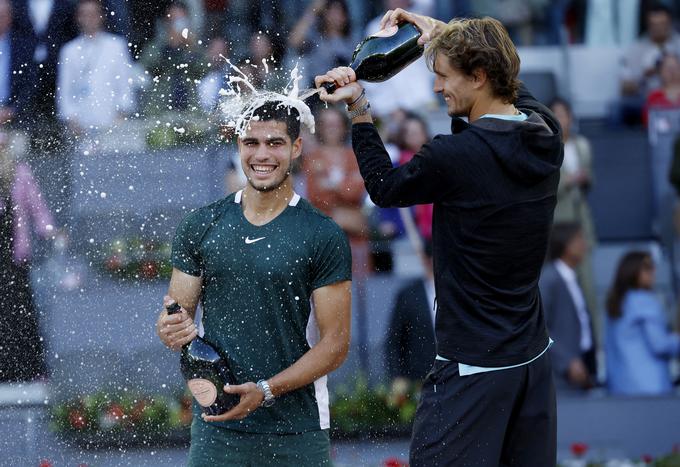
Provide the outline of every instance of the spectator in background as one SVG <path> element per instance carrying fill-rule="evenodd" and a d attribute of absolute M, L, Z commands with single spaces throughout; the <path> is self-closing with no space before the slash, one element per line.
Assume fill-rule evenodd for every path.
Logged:
<path fill-rule="evenodd" d="M 231 72 L 231 68 L 225 59 L 229 59 L 229 48 L 226 40 L 220 36 L 214 36 L 209 40 L 206 52 L 207 66 L 210 71 L 206 74 L 198 85 L 198 93 L 201 106 L 205 112 L 210 112 L 214 111 L 218 103 L 220 90 L 227 87 L 228 83 L 226 78 Z"/>
<path fill-rule="evenodd" d="M 557 223 L 553 226 L 548 253 L 548 261 L 541 274 L 539 285 L 546 321 L 550 336 L 554 341 L 550 350 L 557 390 L 571 389 L 586 390 L 594 386 L 596 379 L 596 351 L 590 316 L 585 298 L 576 276 L 576 269 L 587 254 L 588 246 L 586 238 L 579 223 Z"/>
<path fill-rule="evenodd" d="M 307 199 L 317 208 L 332 218 L 343 230 L 349 238 L 352 251 L 353 275 L 364 277 L 370 269 L 369 257 L 367 220 L 362 208 L 366 195 L 362 178 L 352 149 L 348 142 L 348 122 L 343 112 L 334 106 L 320 110 L 317 119 L 317 130 L 319 146 L 305 157 L 303 164 L 303 172 L 306 178 Z"/>
<path fill-rule="evenodd" d="M 25 108 L 23 112 L 25 118 L 21 125 L 33 127 L 41 138 L 45 133 L 44 125 L 53 123 L 56 115 L 55 100 L 57 61 L 62 46 L 75 37 L 77 33 L 73 19 L 73 9 L 71 2 L 52 0 L 19 0 L 14 3 L 14 25 L 17 35 L 22 39 L 19 43 L 22 48 L 21 55 L 29 57 L 29 65 L 31 72 L 32 88 L 25 101 Z"/>
<path fill-rule="evenodd" d="M 580 224 L 589 249 L 577 268 L 578 277 L 585 296 L 589 310 L 593 313 L 593 317 L 596 330 L 601 328 L 597 313 L 598 307 L 596 295 L 591 252 L 596 247 L 597 239 L 588 199 L 588 195 L 593 183 L 592 154 L 591 145 L 586 138 L 574 132 L 574 120 L 571 105 L 565 100 L 558 98 L 551 103 L 551 107 L 562 128 L 562 137 L 564 145 L 564 158 L 560 171 L 560 181 L 558 186 L 557 201 L 554 213 L 554 222 L 570 222 Z"/>
<path fill-rule="evenodd" d="M 409 114 L 401 126 L 399 145 L 401 150 L 400 154 L 399 165 L 407 164 L 421 148 L 426 143 L 431 139 L 430 133 L 426 121 L 422 118 L 415 114 Z M 433 204 L 418 204 L 413 207 L 414 218 L 420 234 L 426 241 L 432 241 L 432 228 Z"/>
<path fill-rule="evenodd" d="M 646 127 L 648 123 L 649 111 L 655 109 L 676 109 L 680 108 L 680 56 L 671 53 L 664 54 L 657 65 L 659 72 L 661 86 L 651 91 L 647 97 L 643 111 L 643 123 Z"/>
<path fill-rule="evenodd" d="M 280 0 L 254 1 L 250 0 L 229 0 L 221 32 L 229 41 L 229 45 L 233 55 L 238 62 L 249 58 L 250 38 L 257 33 L 266 33 L 270 38 L 287 37 L 287 22 L 298 19 L 293 10 L 301 9 L 305 2 L 294 0 L 295 8 L 287 10 Z M 278 56 L 283 44 L 279 40 L 275 46 Z"/>
<path fill-rule="evenodd" d="M 338 66 L 347 66 L 350 62 L 355 47 L 358 41 L 358 37 L 352 34 L 347 6 L 344 0 L 315 0 L 309 5 L 304 14 L 295 26 L 288 39 L 289 55 L 286 63 L 294 64 L 301 55 L 303 59 L 302 73 L 311 87 L 315 76 L 325 73 L 329 69 Z"/>
<path fill-rule="evenodd" d="M 276 59 L 271 38 L 266 34 L 257 32 L 253 34 L 249 41 L 249 51 L 248 58 L 245 65 L 242 70 L 248 75 L 251 82 L 258 90 L 264 89 L 282 93 L 290 74 L 290 70 L 283 70 Z"/>
<path fill-rule="evenodd" d="M 368 99 L 372 104 L 372 111 L 378 116 L 385 118 L 393 112 L 399 109 L 414 111 L 422 111 L 428 108 L 435 108 L 437 104 L 436 95 L 432 92 L 433 84 L 433 76 L 429 71 L 424 57 L 421 57 L 389 80 L 383 83 L 364 83 Z M 407 10 L 411 8 L 412 0 L 384 0 L 385 11 L 400 8 Z M 369 36 L 379 31 L 382 14 L 368 23 L 364 35 Z M 347 65 L 348 62 L 340 65 Z"/>
<path fill-rule="evenodd" d="M 372 230 L 374 234 L 372 249 L 373 262 L 377 272 L 391 272 L 392 264 L 391 241 L 397 239 L 405 232 L 403 216 L 405 212 L 411 215 L 420 236 L 426 241 L 431 241 L 432 235 L 432 220 L 433 206 L 428 204 L 414 206 L 407 211 L 396 208 L 375 208 L 372 213 Z M 416 114 L 400 109 L 391 113 L 389 120 L 389 133 L 386 148 L 395 167 L 407 163 L 430 138 L 429 132 L 426 121 Z"/>
<path fill-rule="evenodd" d="M 147 0 L 127 0 L 132 20 L 130 33 L 128 37 L 132 44 L 133 56 L 138 59 L 140 53 L 146 46 L 158 33 L 156 29 L 157 24 L 162 21 L 162 17 L 173 0 L 155 0 L 151 2 Z"/>
<path fill-rule="evenodd" d="M 80 0 L 77 6 L 76 18 L 81 34 L 75 39 L 65 44 L 60 52 L 58 69 L 57 108 L 59 116 L 75 135 L 109 129 L 119 119 L 132 112 L 135 105 L 133 91 L 133 66 L 128 50 L 126 40 L 119 36 L 108 33 L 103 30 L 103 14 L 100 0 Z"/>
<path fill-rule="evenodd" d="M 35 85 L 30 78 L 31 68 L 25 65 L 31 61 L 31 57 L 24 54 L 25 50 L 19 43 L 21 39 L 12 25 L 12 6 L 10 0 L 0 0 L 0 124 L 4 124 L 16 117 L 21 118 L 20 113 L 23 109 L 22 102 L 31 93 L 30 88 Z"/>
<path fill-rule="evenodd" d="M 680 334 L 668 331 L 668 321 L 661 302 L 654 292 L 655 280 L 655 266 L 648 252 L 630 252 L 623 257 L 618 266 L 615 278 L 607 298 L 606 353 L 608 388 L 612 394 L 639 395 L 660 395 L 672 392 L 672 385 L 669 364 L 670 358 L 680 356 Z"/>
<path fill-rule="evenodd" d="M 533 27 L 536 17 L 541 13 L 549 2 L 548 0 L 470 0 L 472 11 L 478 16 L 490 16 L 501 21 L 508 31 L 514 43 L 518 45 L 532 45 L 534 38 L 534 32 Z"/>
<path fill-rule="evenodd" d="M 397 294 L 392 310 L 385 340 L 385 356 L 387 363 L 387 373 L 390 379 L 401 378 L 412 380 L 422 381 L 430 370 L 436 355 L 434 328 L 435 309 L 434 305 L 435 295 L 432 261 L 432 247 L 431 242 L 425 242 L 425 247 L 421 257 L 423 265 L 423 276 L 404 285 Z"/>
<path fill-rule="evenodd" d="M 145 114 L 156 114 L 171 111 L 184 111 L 196 109 L 199 104 L 194 80 L 200 78 L 203 72 L 203 55 L 196 43 L 196 35 L 188 30 L 190 26 L 189 10 L 184 2 L 174 1 L 168 7 L 162 26 L 154 40 L 144 50 L 140 59 L 141 63 L 154 80 L 145 91 Z"/>
<path fill-rule="evenodd" d="M 31 239 L 33 231 L 45 239 L 54 234 L 52 216 L 33 177 L 30 167 L 25 163 L 16 161 L 8 134 L 3 131 L 0 135 L 0 285 L 0 332 L 2 336 L 2 358 L 0 358 L 0 382 L 31 381 L 46 375 L 44 348 L 38 325 L 38 315 L 33 303 L 30 279 Z"/>
<path fill-rule="evenodd" d="M 621 74 L 621 100 L 616 111 L 616 119 L 625 123 L 639 123 L 642 110 L 647 94 L 660 86 L 660 80 L 657 63 L 662 56 L 669 53 L 680 55 L 680 35 L 674 31 L 671 13 L 667 7 L 661 4 L 656 4 L 648 8 L 645 14 L 647 29 L 646 35 L 629 47 L 624 54 L 623 67 Z"/>
<path fill-rule="evenodd" d="M 470 0 L 435 0 L 435 17 L 442 21 L 447 22 L 454 18 L 466 17 L 470 16 L 472 12 L 470 2 Z"/>

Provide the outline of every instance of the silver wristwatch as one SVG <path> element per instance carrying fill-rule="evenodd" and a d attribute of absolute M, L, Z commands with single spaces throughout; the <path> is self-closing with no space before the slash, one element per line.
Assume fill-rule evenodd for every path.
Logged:
<path fill-rule="evenodd" d="M 273 405 L 275 401 L 275 398 L 267 381 L 265 380 L 261 380 L 256 383 L 259 389 L 263 392 L 264 396 L 261 406 L 265 407 L 269 407 Z"/>

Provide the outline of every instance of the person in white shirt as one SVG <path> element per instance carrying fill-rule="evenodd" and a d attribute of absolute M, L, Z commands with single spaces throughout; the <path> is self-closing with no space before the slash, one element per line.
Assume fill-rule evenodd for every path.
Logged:
<path fill-rule="evenodd" d="M 133 66 L 126 42 L 123 38 L 103 31 L 102 7 L 98 0 L 81 0 L 78 4 L 76 18 L 81 34 L 61 49 L 58 70 L 57 109 L 59 118 L 65 122 L 76 134 L 110 128 L 122 116 L 131 112 L 134 106 Z"/>
<path fill-rule="evenodd" d="M 621 101 L 616 109 L 615 120 L 625 122 L 636 122 L 640 119 L 645 98 L 650 91 L 660 86 L 660 78 L 658 72 L 658 61 L 666 54 L 673 54 L 680 55 L 680 35 L 674 30 L 672 17 L 670 9 L 662 4 L 655 4 L 646 10 L 645 17 L 647 33 L 637 41 L 627 48 L 623 55 L 622 65 L 620 75 Z"/>
<path fill-rule="evenodd" d="M 548 254 L 548 262 L 542 272 L 539 285 L 546 321 L 550 336 L 555 341 L 550 350 L 555 376 L 556 389 L 571 389 L 584 390 L 594 387 L 596 379 L 595 341 L 593 337 L 591 319 L 583 292 L 577 280 L 576 269 L 588 252 L 588 245 L 581 226 L 574 222 L 564 222 L 553 225 Z"/>

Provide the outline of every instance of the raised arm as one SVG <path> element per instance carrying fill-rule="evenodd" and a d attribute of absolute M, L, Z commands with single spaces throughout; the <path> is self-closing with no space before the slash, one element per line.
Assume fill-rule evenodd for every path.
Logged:
<path fill-rule="evenodd" d="M 312 295 L 314 314 L 319 332 L 319 341 L 292 365 L 267 380 L 272 392 L 275 397 L 308 385 L 337 368 L 342 364 L 346 357 L 349 348 L 351 319 L 351 281 L 343 281 L 315 289 Z M 253 381 L 236 386 L 226 386 L 225 392 L 239 394 L 241 398 L 238 405 L 226 413 L 216 416 L 203 416 L 204 420 L 211 422 L 229 420 L 242 419 L 259 407 L 263 400 L 263 393 Z"/>

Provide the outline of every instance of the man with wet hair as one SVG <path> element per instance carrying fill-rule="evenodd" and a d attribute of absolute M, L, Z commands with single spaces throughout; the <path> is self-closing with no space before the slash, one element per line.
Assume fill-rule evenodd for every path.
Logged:
<path fill-rule="evenodd" d="M 302 144 L 298 111 L 279 102 L 268 102 L 256 110 L 247 128 L 238 138 L 239 155 L 247 183 L 244 189 L 189 214 L 178 227 L 173 243 L 173 271 L 164 305 L 177 301 L 182 307 L 181 313 L 168 316 L 164 310 L 157 320 L 157 333 L 164 344 L 176 351 L 199 334 L 194 319 L 197 306 L 201 303 L 203 336 L 223 353 L 240 384 L 224 387 L 225 392 L 240 395 L 240 403 L 226 413 L 216 416 L 201 416 L 196 405 L 191 430 L 190 466 L 223 466 L 266 465 L 315 466 L 330 465 L 329 412 L 326 375 L 344 361 L 349 347 L 351 294 L 351 256 L 346 236 L 337 225 L 294 192 L 290 172 L 293 161 L 300 156 Z"/>
<path fill-rule="evenodd" d="M 449 24 L 398 9 L 384 15 L 382 27 L 405 21 L 415 24 L 421 31 L 420 43 L 427 44 L 426 57 L 435 76 L 434 91 L 443 95 L 452 123 L 452 135 L 438 135 L 405 164 L 394 169 L 370 115 L 370 106 L 352 68 L 342 66 L 316 78 L 316 84 L 333 81 L 340 87 L 331 95 L 322 90 L 319 97 L 328 102 L 346 102 L 352 119 L 353 147 L 371 199 L 380 207 L 434 203 L 433 228 L 437 355 L 432 369 L 425 380 L 413 430 L 410 466 L 550 466 L 556 463 L 556 406 L 550 359 L 546 353 L 550 345 L 537 284 L 547 247 L 563 154 L 559 123 L 548 109 L 533 98 L 517 79 L 520 62 L 514 45 L 500 22 L 491 18 L 452 20 Z"/>

